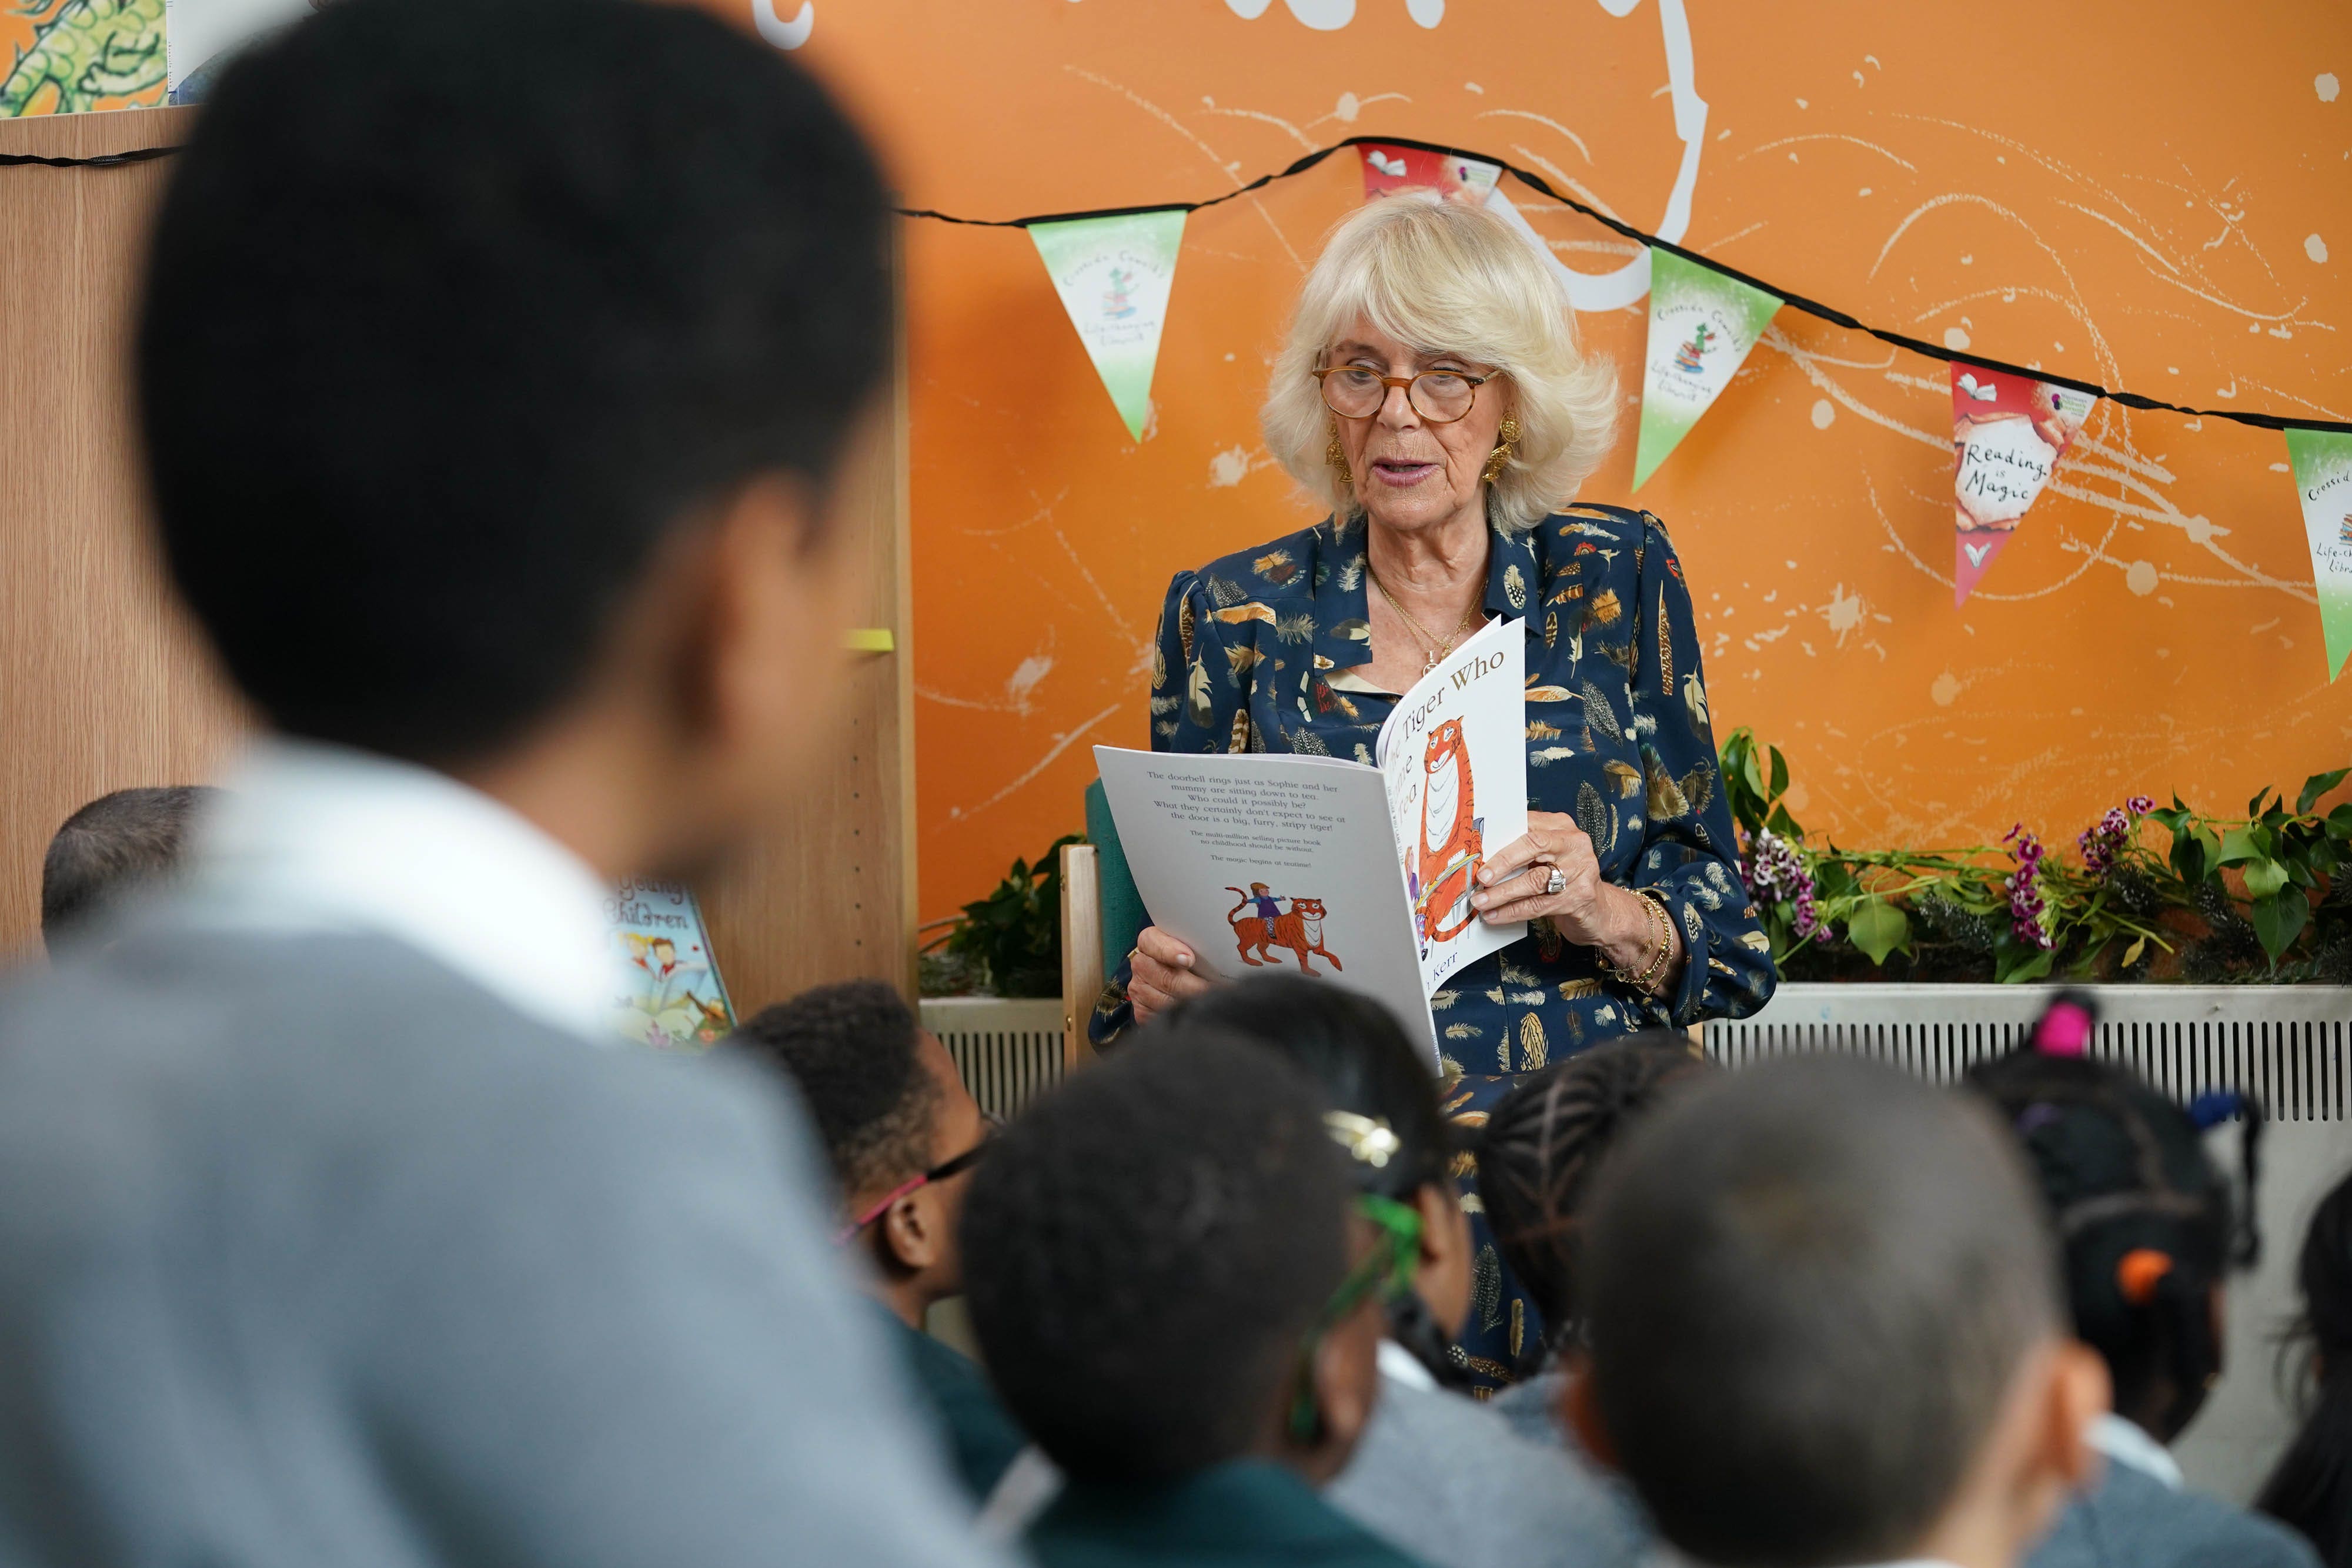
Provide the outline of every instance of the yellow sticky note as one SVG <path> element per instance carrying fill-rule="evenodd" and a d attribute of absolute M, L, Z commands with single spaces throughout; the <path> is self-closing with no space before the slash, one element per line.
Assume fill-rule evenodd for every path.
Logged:
<path fill-rule="evenodd" d="M 846 646 L 850 651 L 864 653 L 888 653 L 896 651 L 893 632 L 887 628 L 851 629 L 846 634 Z"/>

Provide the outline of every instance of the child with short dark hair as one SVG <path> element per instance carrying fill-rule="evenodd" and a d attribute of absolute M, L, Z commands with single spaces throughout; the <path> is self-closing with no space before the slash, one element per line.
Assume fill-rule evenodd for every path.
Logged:
<path fill-rule="evenodd" d="M 1295 975 L 1252 977 L 1181 1003 L 1164 1016 L 1171 1024 L 1223 1028 L 1257 1042 L 1313 1077 L 1324 1091 L 1358 1192 L 1407 1208 L 1421 1231 L 1412 1287 L 1391 1298 L 1386 1336 L 1381 1343 L 1381 1403 L 1353 1458 L 1327 1493 L 1335 1506 L 1433 1563 L 1468 1568 L 1506 1562 L 1522 1568 L 1604 1568 L 1638 1562 L 1646 1540 L 1593 1477 L 1557 1446 L 1527 1441 L 1492 1409 L 1462 1393 L 1454 1341 L 1472 1310 L 1475 1274 L 1470 1230 L 1455 1186 L 1455 1134 L 1444 1116 L 1425 1051 L 1416 1051 L 1385 1007 L 1358 993 Z"/>
<path fill-rule="evenodd" d="M 2065 1333 L 2053 1240 L 2018 1152 L 1980 1109 L 1891 1068 L 1847 1057 L 1775 1061 L 1693 1089 L 1633 1129 L 1600 1175 L 1583 1259 L 1591 1373 L 1573 1385 L 1570 1413 L 1593 1450 L 1612 1458 L 1639 1490 L 1664 1537 L 1685 1553 L 1726 1568 L 1801 1568 L 1923 1559 L 1974 1568 L 2007 1568 L 2023 1554 L 2091 1464 L 2082 1433 L 2105 1403 L 2105 1367 Z"/>
<path fill-rule="evenodd" d="M 219 791 L 205 785 L 119 789 L 89 802 L 70 815 L 52 837 L 43 862 L 40 915 L 44 944 L 53 956 L 74 934 L 89 931 L 140 895 L 173 881 L 181 869 L 191 824 L 199 810 Z"/>
<path fill-rule="evenodd" d="M 2104 1357 L 2113 1380 L 2115 1410 L 2094 1425 L 2088 1438 L 2109 1460 L 2098 1484 L 2074 1500 L 2029 1561 L 2032 1568 L 2112 1564 L 2126 1568 L 2212 1563 L 2298 1568 L 2312 1563 L 2308 1546 L 2273 1522 L 2187 1488 L 2167 1448 L 2193 1420 L 2222 1370 L 2223 1285 L 2230 1268 L 2254 1260 L 2252 1151 L 2262 1121 L 2259 1108 L 2232 1097 L 2215 1113 L 2244 1114 L 2246 1186 L 2242 1212 L 2208 1156 L 2193 1116 L 2121 1066 L 2078 1054 L 2089 1033 L 2082 1002 L 2062 997 L 2044 1018 L 2043 1031 L 2067 1030 L 2060 1055 L 2030 1047 L 1971 1070 L 1967 1085 L 1995 1106 L 2027 1153 L 2063 1245 L 2065 1278 L 2074 1332 Z"/>
<path fill-rule="evenodd" d="M 762 1010 L 740 1027 L 733 1042 L 781 1065 L 793 1079 L 824 1143 L 840 1190 L 841 1241 L 871 1266 L 869 1288 L 887 1313 L 893 1339 L 926 1399 L 959 1472 L 976 1500 L 986 1497 L 1025 1443 L 977 1364 L 923 1329 L 929 1307 L 962 1291 L 957 1233 L 971 1171 L 989 1146 L 987 1123 L 946 1050 L 892 987 L 869 979 L 818 988 Z"/>
<path fill-rule="evenodd" d="M 1324 1098 L 1305 1076 L 1256 1046 L 1210 1032 L 1166 1027 L 1150 1043 L 1080 1073 L 1038 1103 L 1003 1136 L 974 1178 L 964 1218 L 967 1298 L 984 1357 L 1005 1402 L 1070 1483 L 1028 1533 L 1029 1547 L 1045 1568 L 1196 1563 L 1397 1568 L 1412 1561 L 1324 1502 L 1314 1490 L 1345 1466 L 1377 1398 L 1381 1303 L 1411 1273 L 1411 1238 L 1354 1210 L 1347 1158 L 1326 1125 Z"/>

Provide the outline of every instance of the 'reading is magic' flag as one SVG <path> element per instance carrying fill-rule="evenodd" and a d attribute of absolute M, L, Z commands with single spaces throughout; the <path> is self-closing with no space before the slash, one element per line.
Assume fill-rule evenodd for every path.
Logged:
<path fill-rule="evenodd" d="M 2012 538 L 2021 517 L 2045 486 L 2059 458 L 2077 433 L 2095 400 L 2090 392 L 1955 361 L 1950 366 L 1956 472 L 1955 605 L 1962 604 L 1995 559 Z"/>
<path fill-rule="evenodd" d="M 1481 205 L 1498 183 L 1500 165 L 1416 148 L 1363 144 L 1360 148 L 1366 201 L 1413 190 L 1433 191 L 1443 196 Z"/>
<path fill-rule="evenodd" d="M 2337 677 L 2352 647 L 2352 434 L 2291 427 L 2284 433 L 2305 523 L 2321 617 L 2330 683 Z"/>
<path fill-rule="evenodd" d="M 1069 317 L 1129 434 L 1140 442 L 1150 420 L 1151 385 L 1186 215 L 1182 210 L 1164 210 L 1026 225 Z"/>
<path fill-rule="evenodd" d="M 1723 392 L 1782 302 L 1776 296 L 1665 251 L 1654 249 L 1643 386 L 1633 485 L 1638 490 Z"/>

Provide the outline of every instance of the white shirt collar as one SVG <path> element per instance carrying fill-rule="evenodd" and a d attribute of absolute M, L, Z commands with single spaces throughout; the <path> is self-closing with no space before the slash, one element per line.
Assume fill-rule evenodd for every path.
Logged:
<path fill-rule="evenodd" d="M 1383 1338 L 1379 1343 L 1377 1351 L 1378 1369 L 1383 1377 L 1404 1385 L 1426 1391 L 1435 1391 L 1438 1385 L 1433 1376 L 1412 1354 L 1393 1340 Z"/>
<path fill-rule="evenodd" d="M 2184 1483 L 2182 1469 L 2169 1451 L 2137 1424 L 2111 1413 L 2097 1417 L 2084 1436 L 2087 1442 L 2111 1460 L 2143 1472 L 2172 1490 L 2180 1490 Z"/>
<path fill-rule="evenodd" d="M 224 783 L 226 790 L 199 829 L 184 907 L 198 924 L 277 931 L 371 930 L 410 945 L 542 1022 L 603 1042 L 604 1016 L 618 991 L 606 904 L 614 894 L 580 858 L 502 803 L 431 769 L 341 747 L 274 737 L 257 744 Z"/>

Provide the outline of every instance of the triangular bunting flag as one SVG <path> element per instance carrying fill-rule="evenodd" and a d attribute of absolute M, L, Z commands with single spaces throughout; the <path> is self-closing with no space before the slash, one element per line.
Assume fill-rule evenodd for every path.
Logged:
<path fill-rule="evenodd" d="M 2057 461 L 2081 426 L 2095 400 L 2090 393 L 2032 378 L 1957 361 L 1950 365 L 1956 465 L 1955 605 L 1960 606 L 2012 536 L 2022 516 L 2044 488 Z"/>
<path fill-rule="evenodd" d="M 1725 389 L 1782 302 L 1775 296 L 1668 252 L 1653 249 L 1646 359 L 1633 486 L 1643 485 Z"/>
<path fill-rule="evenodd" d="M 1150 416 L 1150 393 L 1186 214 L 1172 210 L 1028 225 L 1028 230 L 1071 319 L 1129 433 L 1140 442 Z"/>
<path fill-rule="evenodd" d="M 2338 676 L 2352 645 L 2352 434 L 2289 427 L 2284 434 L 2306 531 L 2321 617 L 2330 683 Z"/>
<path fill-rule="evenodd" d="M 1432 190 L 1480 205 L 1487 193 L 1497 186 L 1500 165 L 1414 148 L 1360 144 L 1365 199 L 1385 196 L 1407 190 Z"/>

